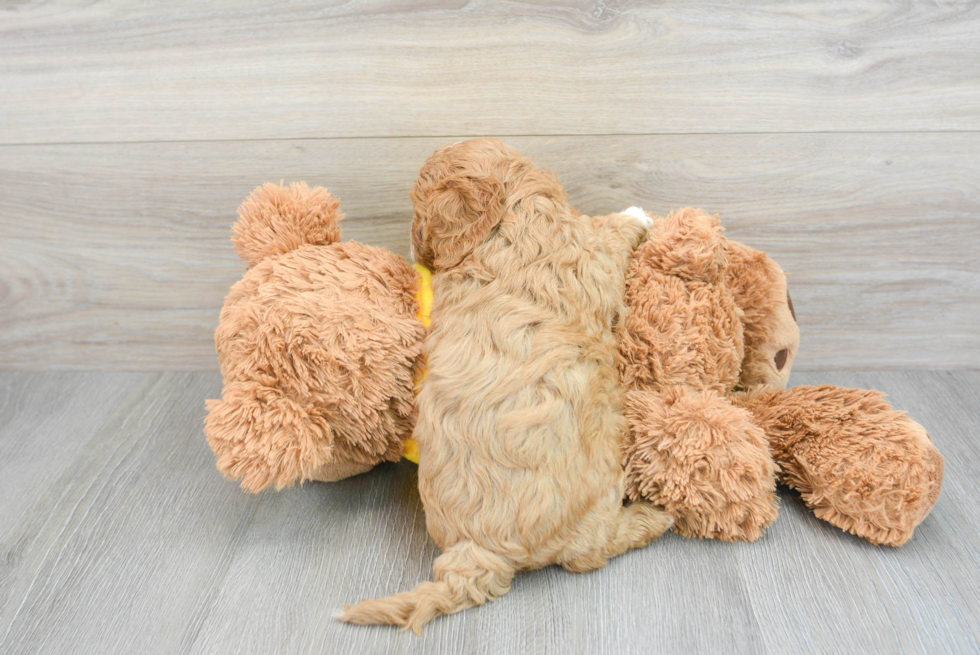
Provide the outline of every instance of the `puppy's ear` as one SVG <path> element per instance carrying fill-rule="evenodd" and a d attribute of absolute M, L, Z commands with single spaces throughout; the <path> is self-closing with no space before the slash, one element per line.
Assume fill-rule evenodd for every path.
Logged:
<path fill-rule="evenodd" d="M 421 243 L 416 254 L 431 260 L 432 268 L 443 270 L 456 266 L 480 244 L 485 240 L 499 223 L 503 215 L 504 187 L 494 175 L 479 177 L 464 175 L 456 175 L 441 181 L 417 195 L 413 193 L 421 235 Z"/>

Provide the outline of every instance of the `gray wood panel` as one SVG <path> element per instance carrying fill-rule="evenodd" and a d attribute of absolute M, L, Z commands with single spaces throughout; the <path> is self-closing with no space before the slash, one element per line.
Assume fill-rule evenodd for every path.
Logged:
<path fill-rule="evenodd" d="M 585 0 L 502 3 L 375 2 L 203 3 L 184 0 L 164 3 L 2 3 L 0 11 L 0 143 L 95 142 L 377 136 L 845 131 L 976 130 L 980 127 L 980 10 L 975 2 L 866 2 L 852 6 L 807 2 L 597 2 Z"/>
<path fill-rule="evenodd" d="M 0 397 L 0 447 L 5 453 L 18 438 L 49 444 L 77 439 L 71 464 L 13 507 L 0 502 L 0 651 L 7 653 L 297 653 L 629 653 L 674 652 L 751 653 L 976 653 L 980 648 L 980 511 L 976 506 L 980 372 L 795 373 L 793 382 L 877 386 L 926 426 L 948 461 L 943 496 L 910 543 L 899 549 L 877 548 L 813 518 L 794 493 L 784 492 L 780 517 L 764 538 L 752 545 L 690 540 L 671 534 L 590 574 L 575 575 L 553 568 L 518 576 L 512 592 L 496 602 L 430 623 L 424 639 L 392 629 L 347 626 L 332 619 L 346 601 L 407 589 L 428 577 L 437 551 L 426 535 L 413 464 L 386 465 L 351 480 L 249 496 L 218 475 L 201 432 L 202 400 L 220 390 L 218 374 L 93 374 L 84 378 L 63 373 L 0 373 Z M 54 390 L 73 390 L 79 399 L 97 387 L 107 389 L 103 402 L 89 399 L 104 420 L 94 433 L 77 431 L 70 397 L 63 410 L 48 411 Z M 65 453 L 40 450 L 32 472 L 0 458 L 0 480 L 31 479 L 43 463 L 64 461 Z"/>
<path fill-rule="evenodd" d="M 975 2 L 827 4 L 800 2 L 618 2 L 428 3 L 408 1 L 161 3 L 0 3 L 0 372 L 0 387 L 0 653 L 110 653 L 472 652 L 477 653 L 980 653 L 980 455 L 977 371 L 845 372 L 841 369 L 980 368 L 980 4 Z M 430 576 L 436 549 L 425 532 L 414 465 L 402 462 L 344 482 L 249 496 L 218 474 L 202 433 L 203 400 L 221 393 L 212 338 L 223 296 L 244 270 L 227 241 L 238 203 L 257 183 L 302 180 L 330 187 L 344 201 L 345 236 L 408 255 L 409 188 L 425 156 L 446 142 L 486 134 L 501 135 L 562 177 L 577 208 L 597 215 L 637 203 L 657 213 L 692 204 L 720 214 L 732 237 L 769 252 L 787 270 L 804 337 L 793 381 L 881 388 L 928 429 L 947 459 L 943 498 L 903 549 L 879 549 L 815 519 L 792 492 L 784 492 L 780 520 L 755 545 L 701 542 L 670 535 L 587 576 L 551 568 L 519 576 L 505 599 L 431 624 L 425 640 L 387 628 L 355 628 L 332 620 L 344 603 L 410 588 Z"/>
<path fill-rule="evenodd" d="M 112 653 L 156 652 L 171 653 L 186 650 L 195 639 L 261 497 L 244 495 L 217 474 L 201 431 L 204 398 L 220 392 L 220 380 L 215 375 L 142 373 L 136 381 L 120 373 L 87 380 L 92 387 L 128 385 L 130 390 L 118 403 L 109 394 L 103 399 L 113 411 L 79 450 L 73 416 L 43 423 L 31 434 L 23 435 L 4 430 L 1 444 L 22 437 L 50 443 L 60 439 L 78 454 L 51 479 L 36 479 L 28 472 L 2 464 L 0 478 L 25 476 L 37 483 L 29 500 L 21 500 L 14 514 L 2 508 L 0 552 L 4 554 L 0 584 L 5 602 L 0 610 L 0 653 L 73 652 Z M 44 414 L 52 401 L 39 386 L 24 396 L 34 403 L 24 410 L 25 415 Z M 60 458 L 56 445 L 37 455 L 38 463 L 57 463 Z M 3 379 L 16 385 L 28 378 L 4 373 Z"/>
<path fill-rule="evenodd" d="M 977 492 L 976 452 L 980 452 L 975 426 L 980 418 L 975 402 L 966 399 L 980 390 L 980 372 L 794 373 L 792 384 L 832 384 L 860 388 L 878 388 L 888 393 L 893 406 L 905 410 L 926 427 L 947 461 L 941 499 L 909 543 L 897 549 L 875 547 L 815 518 L 794 493 L 784 491 L 780 517 L 761 541 L 738 550 L 739 567 L 751 589 L 753 610 L 769 628 L 762 632 L 769 653 L 844 652 L 867 653 L 971 653 L 980 651 L 980 581 L 977 576 L 980 553 L 980 511 L 971 499 Z"/>
<path fill-rule="evenodd" d="M 690 204 L 720 214 L 732 237 L 769 252 L 787 270 L 803 332 L 803 349 L 795 364 L 800 370 L 980 366 L 980 151 L 980 133 L 971 134 L 737 135 L 522 137 L 508 140 L 560 175 L 577 207 L 588 213 L 607 213 L 636 203 L 661 213 Z M 363 139 L 0 147 L 0 369 L 217 369 L 212 338 L 223 296 L 244 271 L 228 240 L 237 205 L 255 185 L 272 180 L 305 180 L 330 187 L 343 200 L 345 236 L 408 255 L 409 189 L 424 158 L 451 139 Z"/>
<path fill-rule="evenodd" d="M 134 373 L 108 377 L 96 372 L 86 373 L 70 373 L 54 376 L 41 373 L 14 377 L 0 375 L 0 456 L 7 474 L 3 478 L 0 499 L 0 534 L 10 528 L 9 522 L 19 518 L 38 489 L 58 481 L 64 472 L 80 455 L 118 404 L 142 376 Z M 71 427 L 67 434 L 60 432 L 66 425 Z M 5 585 L 0 584 L 0 595 Z"/>

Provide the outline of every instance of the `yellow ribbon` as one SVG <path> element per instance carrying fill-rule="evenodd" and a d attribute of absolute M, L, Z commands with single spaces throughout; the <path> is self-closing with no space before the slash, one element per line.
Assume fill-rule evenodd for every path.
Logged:
<path fill-rule="evenodd" d="M 429 327 L 431 320 L 431 310 L 433 301 L 432 274 L 426 267 L 415 263 L 415 268 L 420 275 L 420 282 L 416 297 L 418 308 L 417 317 L 425 327 Z M 419 463 L 420 452 L 417 441 L 410 437 L 405 440 L 403 457 L 417 464 Z M 424 364 L 415 383 L 417 391 L 426 375 L 426 369 Z"/>

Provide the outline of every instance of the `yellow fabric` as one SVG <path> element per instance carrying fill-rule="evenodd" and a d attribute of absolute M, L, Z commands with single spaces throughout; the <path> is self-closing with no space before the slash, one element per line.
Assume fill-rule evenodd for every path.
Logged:
<path fill-rule="evenodd" d="M 415 268 L 419 273 L 421 278 L 419 289 L 416 295 L 416 299 L 419 305 L 418 317 L 425 327 L 429 327 L 431 320 L 430 315 L 433 301 L 432 278 L 432 273 L 424 266 L 419 264 L 415 264 Z"/>
<path fill-rule="evenodd" d="M 417 464 L 419 463 L 420 456 L 420 452 L 417 441 L 413 438 L 406 439 L 404 446 L 403 458 Z"/>
<path fill-rule="evenodd" d="M 419 264 L 414 265 L 420 276 L 420 283 L 416 298 L 419 307 L 417 316 L 425 327 L 429 327 L 431 320 L 430 314 L 433 301 L 432 274 L 426 267 Z M 408 460 L 418 464 L 420 455 L 419 448 L 416 439 L 409 437 L 405 442 L 403 457 Z M 426 369 L 423 362 L 416 384 L 417 391 L 426 375 Z"/>

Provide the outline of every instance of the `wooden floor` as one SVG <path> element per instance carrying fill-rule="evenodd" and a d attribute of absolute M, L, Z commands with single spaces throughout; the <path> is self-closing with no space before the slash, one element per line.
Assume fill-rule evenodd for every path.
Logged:
<path fill-rule="evenodd" d="M 784 492 L 780 518 L 761 540 L 752 544 L 701 542 L 671 534 L 590 574 L 573 575 L 555 567 L 517 577 L 512 592 L 494 603 L 433 622 L 424 640 L 393 629 L 348 626 L 333 619 L 345 602 L 408 589 L 429 577 L 436 550 L 426 535 L 413 464 L 388 465 L 345 482 L 248 495 L 220 476 L 202 435 L 203 399 L 220 393 L 220 377 L 214 373 L 7 373 L 0 375 L 0 648 L 3 653 L 639 653 L 980 653 L 980 447 L 979 372 L 916 372 L 794 374 L 793 383 L 825 383 L 880 388 L 928 428 L 947 461 L 943 496 L 909 543 L 898 549 L 875 547 L 815 519 L 792 493 Z"/>

